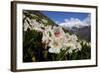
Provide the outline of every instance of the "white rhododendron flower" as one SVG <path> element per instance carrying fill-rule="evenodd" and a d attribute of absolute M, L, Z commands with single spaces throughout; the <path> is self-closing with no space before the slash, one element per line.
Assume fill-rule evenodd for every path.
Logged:
<path fill-rule="evenodd" d="M 76 35 L 75 34 L 71 35 L 69 35 L 69 34 L 64 32 L 62 28 L 63 27 L 59 27 L 55 26 L 54 25 L 53 30 L 50 25 L 46 27 L 45 26 L 46 32 L 43 33 L 43 37 L 42 40 L 45 41 L 43 40 L 48 40 L 49 38 L 50 41 L 48 45 L 50 47 L 49 50 L 50 53 L 56 53 L 57 52 L 58 54 L 58 51 L 61 52 L 60 50 L 63 50 L 70 49 L 66 52 L 72 53 L 73 50 L 78 50 L 76 51 L 81 50 L 81 46 L 79 42 L 77 42 L 78 39 Z M 51 36 L 49 36 L 48 32 L 52 33 L 51 34 Z"/>
<path fill-rule="evenodd" d="M 72 53 L 74 51 L 70 48 L 66 53 Z"/>
<path fill-rule="evenodd" d="M 79 51 L 83 48 L 82 47 L 80 43 L 77 43 L 76 46 L 77 47 Z"/>
<path fill-rule="evenodd" d="M 91 42 L 88 42 L 84 40 L 81 40 L 80 43 L 82 43 L 82 44 L 90 47 L 91 46 Z"/>
<path fill-rule="evenodd" d="M 75 42 L 76 43 L 78 39 L 76 35 L 74 34 L 70 36 L 71 40 L 71 42 Z"/>
<path fill-rule="evenodd" d="M 84 45 L 90 46 L 90 43 L 85 42 L 87 41 L 83 41 L 83 40 L 78 42 L 77 40 L 78 40 L 77 36 L 74 34 L 70 35 L 69 33 L 65 33 L 61 26 L 53 26 L 49 25 L 45 26 L 41 23 L 37 22 L 35 19 L 29 20 L 31 19 L 27 18 L 28 21 L 32 23 L 30 25 L 32 26 L 32 29 L 39 31 L 43 33 L 42 42 L 43 44 L 44 42 L 45 48 L 46 50 L 47 46 L 51 47 L 47 50 L 51 53 L 56 53 L 57 54 L 61 52 L 61 50 L 67 50 L 66 53 L 72 53 L 74 49 L 76 51 L 74 52 L 80 51 L 82 48 L 81 44 L 79 44 L 83 42 L 83 46 Z M 46 23 L 48 22 L 44 19 L 41 20 Z M 31 28 L 30 26 L 26 26 L 26 28 L 29 27 Z M 26 21 L 25 24 L 27 24 Z M 26 30 L 28 29 L 24 29 Z"/>
<path fill-rule="evenodd" d="M 40 26 L 39 22 L 38 22 L 35 20 L 37 19 L 32 19 L 31 22 L 31 26 L 35 28 L 37 27 L 38 29 Z"/>
<path fill-rule="evenodd" d="M 51 41 L 49 45 L 51 46 L 49 47 L 61 49 L 62 47 L 62 43 L 58 40 L 57 39 L 52 41 Z"/>
<path fill-rule="evenodd" d="M 29 27 L 31 30 L 31 28 L 25 19 L 24 24 L 24 31 L 28 31 L 27 30 Z"/>
<path fill-rule="evenodd" d="M 60 49 L 54 48 L 49 48 L 49 52 L 52 53 L 56 53 L 56 54 L 60 53 Z"/>

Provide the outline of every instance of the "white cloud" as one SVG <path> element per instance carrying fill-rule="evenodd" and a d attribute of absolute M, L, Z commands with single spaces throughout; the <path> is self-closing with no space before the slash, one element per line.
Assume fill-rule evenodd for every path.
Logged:
<path fill-rule="evenodd" d="M 60 24 L 60 22 L 59 21 L 55 21 L 56 24 Z"/>
<path fill-rule="evenodd" d="M 89 25 L 91 24 L 91 14 L 90 14 L 82 21 L 85 23 Z"/>
<path fill-rule="evenodd" d="M 61 26 L 70 28 L 75 27 L 80 28 L 85 26 L 89 26 L 91 23 L 90 24 L 91 20 L 90 18 L 91 18 L 89 14 L 83 21 L 77 18 L 75 18 L 65 19 L 64 22 L 59 24 Z"/>

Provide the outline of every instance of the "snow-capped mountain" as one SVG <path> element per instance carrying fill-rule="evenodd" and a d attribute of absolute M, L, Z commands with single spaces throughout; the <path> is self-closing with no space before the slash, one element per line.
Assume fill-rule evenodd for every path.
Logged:
<path fill-rule="evenodd" d="M 91 40 L 91 17 L 90 13 L 87 17 L 82 20 L 81 20 L 77 18 L 75 18 L 65 19 L 64 22 L 57 24 L 61 26 L 66 30 L 68 30 L 68 31 L 77 35 L 81 38 L 86 40 L 89 41 Z"/>

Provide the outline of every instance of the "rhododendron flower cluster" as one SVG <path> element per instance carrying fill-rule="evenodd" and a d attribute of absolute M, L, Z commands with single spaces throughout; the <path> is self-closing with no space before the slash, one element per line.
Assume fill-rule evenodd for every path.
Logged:
<path fill-rule="evenodd" d="M 42 24 L 41 24 L 34 19 L 30 20 L 27 18 L 26 19 L 31 23 L 30 26 L 26 26 L 26 27 L 30 27 L 31 30 L 35 30 L 39 31 L 43 33 L 42 42 L 42 44 L 43 42 L 45 46 L 44 49 L 48 49 L 46 48 L 49 47 L 48 52 L 52 53 L 56 53 L 57 54 L 61 52 L 62 51 L 67 50 L 66 53 L 72 53 L 74 49 L 75 52 L 80 51 L 81 51 L 82 47 L 81 43 L 83 42 L 83 46 L 85 44 L 88 46 L 90 46 L 90 43 L 88 43 L 85 41 L 84 40 L 80 41 L 79 41 L 77 36 L 74 34 L 65 33 L 62 27 L 60 26 L 53 26 L 49 25 L 45 26 Z M 42 21 L 44 22 L 48 22 L 47 21 L 43 19 Z M 25 27 L 24 30 L 27 30 Z"/>
<path fill-rule="evenodd" d="M 56 53 L 56 54 L 61 52 L 63 50 L 67 50 L 67 49 L 69 50 L 65 53 L 72 53 L 73 50 L 77 51 L 76 52 L 81 50 L 82 48 L 80 42 L 78 42 L 78 39 L 76 35 L 75 34 L 71 35 L 69 33 L 65 33 L 62 28 L 63 27 L 57 26 L 53 26 L 53 29 L 50 25 L 46 27 L 44 28 L 46 28 L 44 32 L 43 30 L 43 35 L 42 42 L 49 43 L 47 45 L 50 47 L 48 51 L 51 53 Z"/>

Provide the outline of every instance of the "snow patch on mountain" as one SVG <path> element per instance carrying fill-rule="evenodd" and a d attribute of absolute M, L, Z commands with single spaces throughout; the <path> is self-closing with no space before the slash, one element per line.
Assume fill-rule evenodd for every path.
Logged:
<path fill-rule="evenodd" d="M 65 28 L 70 28 L 70 29 L 74 27 L 81 28 L 85 26 L 90 26 L 91 22 L 91 15 L 90 14 L 83 20 L 81 20 L 77 18 L 73 18 L 73 17 L 69 19 L 65 19 L 63 23 L 62 23 L 57 24 Z"/>

